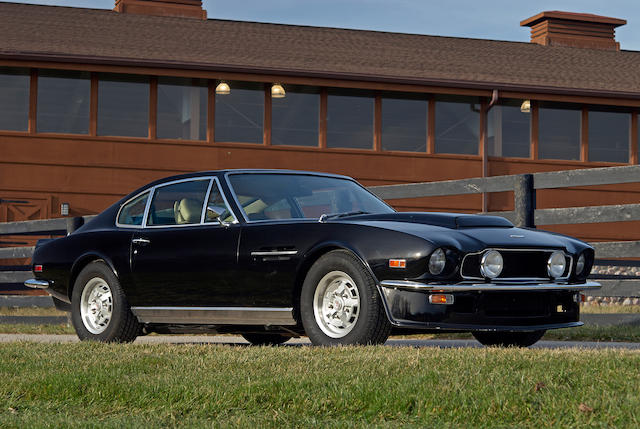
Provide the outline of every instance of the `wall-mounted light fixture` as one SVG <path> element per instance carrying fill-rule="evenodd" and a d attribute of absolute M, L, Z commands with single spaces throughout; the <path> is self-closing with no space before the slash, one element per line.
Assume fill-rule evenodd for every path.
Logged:
<path fill-rule="evenodd" d="M 277 83 L 272 85 L 271 90 L 271 94 L 272 98 L 283 98 L 287 95 L 284 89 L 280 84 Z"/>
<path fill-rule="evenodd" d="M 63 216 L 68 216 L 69 214 L 69 203 L 61 203 L 60 209 L 62 217 Z"/>
<path fill-rule="evenodd" d="M 226 95 L 230 94 L 230 87 L 226 82 L 222 81 L 216 86 L 215 92 L 216 94 L 221 95 Z"/>
<path fill-rule="evenodd" d="M 524 113 L 530 113 L 531 109 L 531 104 L 530 100 L 524 100 L 521 105 L 520 108 L 521 112 Z"/>

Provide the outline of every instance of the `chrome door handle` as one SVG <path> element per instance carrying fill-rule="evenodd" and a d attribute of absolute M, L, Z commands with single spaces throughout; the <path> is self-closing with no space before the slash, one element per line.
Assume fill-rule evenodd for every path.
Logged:
<path fill-rule="evenodd" d="M 149 239 L 143 238 L 136 238 L 132 240 L 132 243 L 135 244 L 143 246 L 149 245 L 151 241 Z"/>

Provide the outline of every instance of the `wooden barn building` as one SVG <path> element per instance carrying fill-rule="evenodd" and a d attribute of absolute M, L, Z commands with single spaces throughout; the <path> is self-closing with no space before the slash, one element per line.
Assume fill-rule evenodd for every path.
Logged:
<path fill-rule="evenodd" d="M 531 43 L 472 39 L 209 19 L 199 0 L 115 0 L 113 11 L 0 2 L 0 221 L 36 219 L 97 213 L 136 187 L 154 179 L 183 172 L 227 168 L 293 168 L 347 174 L 367 185 L 406 183 L 633 164 L 638 164 L 638 114 L 640 106 L 640 52 L 624 50 L 615 39 L 615 29 L 627 21 L 595 15 L 547 11 L 520 22 L 531 29 Z M 544 191 L 537 194 L 539 208 L 634 203 L 640 200 L 638 184 Z M 392 201 L 398 209 L 475 212 L 512 209 L 512 196 L 502 192 L 483 200 L 481 195 Z M 640 239 L 640 225 L 635 221 L 619 227 L 613 224 L 552 227 L 588 240 Z"/>

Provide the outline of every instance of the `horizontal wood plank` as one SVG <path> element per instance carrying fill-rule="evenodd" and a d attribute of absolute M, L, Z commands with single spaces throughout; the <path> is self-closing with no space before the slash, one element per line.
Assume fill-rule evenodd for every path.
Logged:
<path fill-rule="evenodd" d="M 625 205 L 616 205 L 600 206 L 540 209 L 535 210 L 535 225 L 541 225 L 568 224 L 585 224 L 590 223 L 613 222 L 635 221 L 640 220 L 640 204 L 629 204 Z"/>
<path fill-rule="evenodd" d="M 631 165 L 633 166 L 610 167 L 570 170 L 539 173 L 534 173 L 534 189 L 546 189 L 581 186 L 608 185 L 615 184 L 640 182 L 640 165 Z"/>

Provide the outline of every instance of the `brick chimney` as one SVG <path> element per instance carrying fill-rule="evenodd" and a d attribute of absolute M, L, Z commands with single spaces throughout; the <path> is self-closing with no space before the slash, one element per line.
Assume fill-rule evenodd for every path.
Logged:
<path fill-rule="evenodd" d="M 520 22 L 521 26 L 531 27 L 531 42 L 542 45 L 575 47 L 608 50 L 620 50 L 620 44 L 615 39 L 615 28 L 626 24 L 626 20 L 590 14 L 575 13 L 558 11 L 545 11 Z"/>
<path fill-rule="evenodd" d="M 115 4 L 114 11 L 121 13 L 140 14 L 145 15 L 166 16 L 202 19 L 207 20 L 207 13 L 202 7 L 202 0 L 116 0 Z"/>

